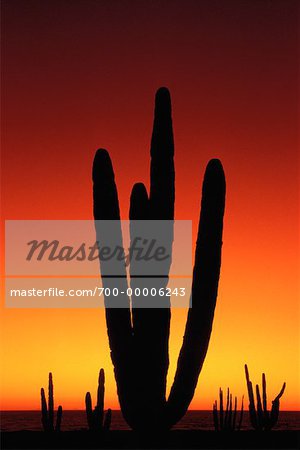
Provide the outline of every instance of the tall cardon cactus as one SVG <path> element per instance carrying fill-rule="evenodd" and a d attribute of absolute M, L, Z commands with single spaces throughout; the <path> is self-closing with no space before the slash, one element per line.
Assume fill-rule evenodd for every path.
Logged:
<path fill-rule="evenodd" d="M 55 431 L 60 431 L 61 427 L 62 413 L 62 405 L 58 406 L 56 418 L 56 424 L 54 428 L 54 400 L 53 379 L 52 374 L 50 371 L 48 382 L 48 408 L 47 404 L 44 388 L 41 388 L 41 401 L 42 423 L 44 431 L 50 432 Z"/>
<path fill-rule="evenodd" d="M 125 419 L 132 428 L 141 431 L 149 429 L 166 430 L 170 428 L 183 417 L 192 399 L 206 354 L 211 333 L 218 288 L 221 260 L 222 235 L 225 200 L 225 178 L 221 162 L 215 158 L 208 162 L 203 182 L 201 207 L 192 284 L 192 305 L 189 309 L 185 331 L 174 380 L 168 399 L 166 399 L 166 380 L 169 362 L 168 355 L 168 347 L 171 313 L 169 299 L 162 297 L 153 300 L 158 306 L 154 308 L 139 308 L 141 299 L 131 298 L 133 308 L 130 311 L 130 299 L 126 296 L 122 296 L 122 307 L 116 307 L 115 298 L 109 296 L 105 298 L 107 328 L 120 405 Z M 166 220 L 172 222 L 174 218 L 175 185 L 174 152 L 170 94 L 166 88 L 160 88 L 156 95 L 153 132 L 151 142 L 150 195 L 142 183 L 135 184 L 132 190 L 130 202 L 130 220 Z M 114 241 L 122 246 L 122 237 L 118 197 L 111 160 L 107 151 L 100 148 L 95 155 L 93 167 L 93 190 L 97 240 L 100 248 L 110 238 L 97 227 L 97 221 L 115 220 L 113 228 Z M 104 287 L 118 287 L 120 292 L 126 292 L 127 287 L 126 266 L 119 268 L 118 278 L 111 278 L 103 273 L 100 259 L 102 282 Z M 169 273 L 157 280 L 146 279 L 144 283 L 161 287 L 167 286 Z M 141 282 L 140 278 L 132 276 L 131 267 L 131 288 Z M 170 227 L 171 240 L 173 230 Z"/>
<path fill-rule="evenodd" d="M 90 431 L 96 431 L 100 432 L 105 431 L 109 431 L 111 422 L 111 417 L 112 413 L 110 408 L 104 415 L 104 406 L 105 384 L 105 376 L 104 369 L 100 369 L 98 380 L 97 399 L 97 403 L 93 411 L 92 406 L 92 401 L 90 392 L 87 392 L 85 397 L 86 413 L 88 425 Z"/>
<path fill-rule="evenodd" d="M 279 393 L 272 402 L 272 406 L 271 411 L 268 411 L 267 404 L 266 379 L 264 372 L 262 375 L 262 398 L 261 396 L 259 386 L 260 385 L 256 384 L 256 407 L 255 404 L 255 399 L 253 390 L 253 386 L 249 376 L 249 371 L 247 366 L 245 363 L 245 373 L 248 393 L 249 401 L 249 413 L 250 421 L 254 429 L 258 431 L 268 431 L 272 429 L 277 423 L 279 417 L 280 399 L 285 391 L 286 383 L 284 382 L 282 387 Z"/>
<path fill-rule="evenodd" d="M 234 397 L 234 406 L 233 403 L 233 397 L 228 387 L 227 389 L 227 397 L 225 413 L 224 414 L 223 397 L 223 392 L 220 387 L 219 394 L 219 413 L 218 410 L 218 403 L 216 399 L 213 405 L 213 415 L 214 427 L 216 431 L 231 431 L 240 430 L 243 418 L 243 401 L 244 397 L 242 397 L 241 408 L 239 418 L 237 421 L 237 397 Z"/>

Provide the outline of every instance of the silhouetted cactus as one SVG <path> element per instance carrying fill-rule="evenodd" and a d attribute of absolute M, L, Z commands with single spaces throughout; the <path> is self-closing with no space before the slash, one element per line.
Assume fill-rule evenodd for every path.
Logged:
<path fill-rule="evenodd" d="M 111 423 L 111 410 L 109 408 L 104 418 L 104 405 L 105 383 L 105 376 L 104 371 L 102 368 L 99 373 L 98 383 L 97 398 L 97 402 L 96 407 L 92 410 L 92 401 L 90 392 L 87 392 L 85 397 L 86 413 L 89 430 L 94 431 L 109 431 Z"/>
<path fill-rule="evenodd" d="M 125 419 L 132 428 L 142 431 L 148 428 L 161 429 L 168 429 L 184 416 L 192 399 L 206 354 L 210 337 L 217 295 L 221 261 L 222 234 L 225 199 L 225 178 L 221 162 L 214 158 L 208 163 L 203 182 L 201 208 L 192 285 L 192 305 L 189 309 L 182 347 L 179 355 L 175 377 L 168 400 L 166 400 L 166 380 L 169 362 L 168 355 L 168 344 L 170 325 L 170 304 L 168 299 L 161 298 L 164 308 L 145 309 L 136 307 L 132 308 L 132 324 L 131 320 L 130 300 L 124 296 L 122 308 L 112 308 L 115 298 L 105 297 L 107 327 L 112 359 L 121 409 Z M 139 183 L 133 186 L 130 203 L 130 220 L 152 219 L 173 221 L 174 217 L 175 186 L 174 153 L 170 94 L 166 88 L 160 88 L 156 94 L 154 122 L 151 144 L 150 193 L 149 198 L 144 184 Z M 93 175 L 94 217 L 96 221 L 115 220 L 115 242 L 122 245 L 121 227 L 118 223 L 120 216 L 117 190 L 111 161 L 107 150 L 98 150 L 95 156 L 93 167 Z M 126 291 L 127 283 L 125 266 L 118 279 L 111 279 L 103 274 L 100 259 L 100 265 L 103 287 L 118 287 L 120 291 Z M 106 243 L 109 238 L 100 232 L 96 222 L 97 241 L 100 247 Z M 160 286 L 166 286 L 168 282 L 168 273 L 158 281 Z M 131 286 L 137 283 L 137 278 L 131 277 Z M 137 302 L 133 296 L 132 303 Z"/>
<path fill-rule="evenodd" d="M 245 372 L 248 392 L 249 400 L 249 414 L 251 423 L 254 429 L 262 431 L 263 430 L 267 431 L 272 429 L 276 424 L 278 420 L 280 403 L 279 401 L 284 392 L 287 383 L 284 382 L 281 390 L 272 402 L 271 412 L 268 411 L 267 406 L 266 379 L 264 372 L 262 375 L 262 391 L 263 399 L 261 400 L 259 385 L 256 385 L 256 408 L 255 403 L 252 383 L 249 377 L 249 373 L 247 365 L 245 363 Z"/>
<path fill-rule="evenodd" d="M 49 373 L 48 392 L 48 409 L 47 404 L 44 388 L 41 388 L 41 401 L 42 423 L 44 431 L 60 431 L 61 427 L 62 413 L 62 406 L 59 405 L 56 418 L 56 424 L 54 429 L 54 399 L 53 384 L 52 373 Z"/>
<path fill-rule="evenodd" d="M 232 402 L 232 395 L 229 390 L 229 387 L 227 390 L 227 398 L 225 414 L 224 416 L 223 397 L 223 392 L 220 387 L 219 394 L 219 415 L 218 412 L 218 405 L 216 400 L 213 405 L 213 414 L 214 426 L 216 431 L 231 431 L 240 430 L 243 418 L 243 401 L 244 397 L 242 397 L 241 407 L 239 420 L 237 424 L 237 397 L 234 398 L 234 408 Z"/>

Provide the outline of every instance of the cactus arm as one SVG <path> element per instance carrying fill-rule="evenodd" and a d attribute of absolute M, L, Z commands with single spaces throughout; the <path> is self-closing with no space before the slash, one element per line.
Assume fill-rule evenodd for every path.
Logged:
<path fill-rule="evenodd" d="M 201 208 L 192 285 L 192 306 L 189 310 L 182 347 L 180 353 L 174 380 L 168 400 L 169 420 L 171 424 L 176 423 L 185 413 L 192 399 L 207 351 L 211 332 L 217 295 L 221 261 L 222 233 L 225 202 L 225 177 L 220 160 L 211 160 L 206 169 L 203 183 Z"/>
<path fill-rule="evenodd" d="M 134 386 L 132 386 L 132 331 L 129 299 L 125 296 L 122 296 L 122 308 L 109 308 L 115 300 L 111 297 L 105 299 L 107 331 L 111 353 L 120 404 L 124 415 L 129 424 L 132 422 L 132 415 L 131 411 L 134 397 Z M 118 197 L 112 164 L 108 152 L 105 150 L 101 149 L 96 152 L 93 165 L 93 205 L 97 239 L 101 248 L 101 243 L 110 242 L 112 236 L 106 236 L 101 233 L 101 221 L 110 220 L 114 220 L 114 242 L 119 243 L 122 247 L 122 237 L 121 226 L 119 221 L 120 217 Z M 120 291 L 126 291 L 127 287 L 126 274 L 126 270 L 124 265 L 121 277 L 112 279 L 103 277 L 103 273 L 100 260 L 101 272 L 103 287 L 118 287 Z M 121 300 L 117 298 L 118 303 Z"/>
<path fill-rule="evenodd" d="M 225 418 L 224 423 L 224 427 L 227 431 L 228 427 L 229 410 L 229 388 L 227 388 L 226 403 Z"/>
<path fill-rule="evenodd" d="M 45 392 L 43 388 L 41 388 L 41 403 L 42 419 L 42 423 L 44 431 L 48 431 L 49 428 L 48 423 L 48 418 L 47 405 L 46 401 Z"/>
<path fill-rule="evenodd" d="M 58 432 L 61 430 L 62 413 L 62 407 L 61 404 L 58 408 L 57 414 L 56 421 L 55 431 Z"/>
<path fill-rule="evenodd" d="M 54 402 L 53 387 L 53 383 L 52 374 L 50 371 L 49 375 L 48 394 L 48 418 L 49 428 L 51 431 L 54 430 Z"/>
<path fill-rule="evenodd" d="M 143 304 L 143 296 L 134 296 L 135 288 L 140 287 L 144 287 L 145 280 L 141 280 L 134 276 L 138 271 L 138 263 L 133 256 L 130 265 L 130 283 L 133 293 L 131 297 L 132 307 L 132 319 L 134 335 L 135 349 L 139 357 L 144 357 L 145 361 L 143 363 L 147 362 L 146 351 L 142 348 L 150 341 L 148 333 L 149 329 L 145 330 L 145 318 L 149 312 L 149 309 L 140 308 Z M 141 183 L 136 183 L 133 187 L 130 199 L 130 209 L 129 213 L 130 225 L 130 233 L 131 245 L 135 237 L 139 237 L 143 235 L 143 225 L 138 222 L 149 218 L 149 202 L 146 187 Z M 148 367 L 146 367 L 144 372 L 147 372 Z"/>
<path fill-rule="evenodd" d="M 253 402 L 252 399 L 249 403 L 249 409 L 250 419 L 253 427 L 256 429 L 258 428 L 257 417 L 254 401 L 254 399 L 253 398 Z M 249 389 L 250 395 L 254 398 L 252 382 L 250 380 L 249 385 Z"/>
<path fill-rule="evenodd" d="M 284 392 L 285 391 L 286 383 L 284 383 L 280 392 L 279 393 L 272 402 L 272 406 L 270 415 L 269 426 L 268 430 L 269 429 L 273 428 L 277 423 L 279 416 L 280 403 L 280 399 Z"/>
<path fill-rule="evenodd" d="M 232 394 L 230 394 L 229 407 L 228 422 L 228 428 L 231 429 L 232 425 Z"/>
<path fill-rule="evenodd" d="M 90 430 L 93 429 L 93 416 L 92 405 L 92 401 L 90 392 L 87 392 L 85 398 L 86 414 L 88 426 Z"/>
<path fill-rule="evenodd" d="M 242 400 L 240 415 L 240 418 L 237 430 L 240 431 L 242 423 L 243 417 L 244 405 L 243 407 L 244 401 L 244 397 L 243 395 Z"/>
<path fill-rule="evenodd" d="M 219 392 L 220 404 L 220 429 L 223 429 L 224 423 L 224 418 L 223 401 L 223 392 L 221 388 L 220 388 Z"/>
<path fill-rule="evenodd" d="M 276 399 L 272 401 L 272 406 L 270 414 L 270 418 L 268 423 L 267 430 L 271 430 L 277 423 L 279 416 L 279 400 Z"/>
<path fill-rule="evenodd" d="M 226 395 L 226 405 L 224 419 L 224 427 L 225 431 L 227 429 L 228 421 L 228 413 L 229 399 L 228 390 L 227 388 Z"/>
<path fill-rule="evenodd" d="M 266 384 L 266 378 L 264 372 L 262 375 L 262 384 L 263 400 L 263 407 L 265 414 L 267 411 L 267 401 Z"/>
<path fill-rule="evenodd" d="M 232 423 L 232 430 L 234 431 L 236 426 L 236 422 L 237 408 L 237 398 L 235 395 L 234 404 L 234 409 Z"/>
<path fill-rule="evenodd" d="M 261 398 L 260 394 L 259 385 L 256 385 L 256 389 L 257 407 L 257 423 L 258 429 L 262 430 L 264 427 L 265 421 L 264 423 L 264 418 L 262 406 Z"/>
<path fill-rule="evenodd" d="M 269 412 L 267 408 L 267 400 L 266 381 L 266 377 L 264 372 L 262 375 L 262 388 L 263 406 L 263 410 L 265 427 L 267 427 L 268 429 L 270 417 L 269 416 Z"/>
<path fill-rule="evenodd" d="M 135 296 L 134 292 L 138 288 L 142 289 L 148 287 L 153 288 L 153 281 L 149 278 L 149 287 L 147 279 L 136 277 L 139 272 L 139 263 L 133 256 L 130 263 L 130 286 L 132 289 L 132 294 L 131 298 L 132 306 L 133 340 L 135 359 L 135 371 L 133 374 L 135 387 L 137 394 L 139 404 L 137 409 L 141 409 L 141 403 L 143 403 L 145 412 L 144 422 L 151 422 L 155 416 L 156 394 L 152 381 L 154 374 L 153 360 L 156 358 L 153 352 L 153 333 L 155 329 L 153 326 L 153 310 L 148 308 L 144 308 L 144 302 L 150 300 L 140 296 Z M 130 248 L 135 238 L 143 237 L 143 222 L 139 222 L 149 218 L 149 201 L 147 191 L 145 187 L 142 183 L 136 183 L 131 191 L 129 216 L 130 222 Z M 136 417 L 137 421 L 141 422 L 141 417 Z M 140 428 L 142 425 L 136 425 Z"/>
<path fill-rule="evenodd" d="M 102 427 L 104 415 L 104 405 L 105 385 L 105 379 L 104 370 L 100 369 L 98 381 L 97 399 L 97 403 L 96 410 L 97 411 L 96 426 L 100 426 Z"/>
<path fill-rule="evenodd" d="M 111 409 L 108 409 L 105 415 L 105 417 L 103 427 L 104 431 L 109 431 L 111 424 L 112 413 Z"/>
<path fill-rule="evenodd" d="M 152 278 L 146 279 L 147 273 L 144 278 L 139 278 L 135 276 L 139 271 L 139 262 L 133 257 L 130 263 L 130 285 L 133 291 L 131 298 L 132 306 L 133 337 L 135 357 L 135 364 L 136 372 L 133 376 L 135 377 L 135 385 L 139 403 L 138 409 L 140 409 L 142 402 L 144 411 L 143 418 L 137 417 L 137 426 L 140 430 L 143 426 L 141 419 L 144 424 L 151 422 L 154 429 L 160 425 L 154 421 L 159 420 L 158 409 L 162 410 L 162 403 L 164 399 L 164 389 L 165 377 L 162 377 L 161 368 L 158 360 L 159 354 L 162 354 L 160 348 L 157 354 L 157 344 L 159 344 L 158 333 L 157 315 L 161 315 L 161 312 L 151 308 L 143 307 L 145 302 L 150 300 L 141 296 L 134 296 L 135 288 L 149 288 L 149 290 L 156 285 L 157 281 Z M 150 204 L 145 186 L 141 183 L 137 183 L 133 187 L 130 199 L 130 209 L 129 213 L 130 223 L 130 233 L 131 245 L 136 237 L 143 237 L 143 222 L 139 222 L 150 218 Z M 156 326 L 152 327 L 155 322 Z M 154 301 L 153 297 L 150 301 Z"/>
<path fill-rule="evenodd" d="M 282 387 L 279 393 L 274 400 L 275 401 L 279 400 L 282 396 L 284 392 L 286 387 L 286 383 L 284 382 Z"/>
<path fill-rule="evenodd" d="M 217 401 L 215 401 L 213 405 L 213 418 L 215 431 L 219 431 L 218 416 L 217 405 Z"/>
<path fill-rule="evenodd" d="M 252 425 L 256 430 L 257 428 L 257 420 L 255 407 L 253 389 L 252 384 L 249 377 L 249 373 L 247 365 L 245 363 L 245 373 L 247 386 L 249 401 L 249 410 L 250 420 Z"/>

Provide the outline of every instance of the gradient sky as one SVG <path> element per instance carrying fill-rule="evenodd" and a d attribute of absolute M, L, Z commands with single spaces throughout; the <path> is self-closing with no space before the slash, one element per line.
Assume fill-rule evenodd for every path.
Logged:
<path fill-rule="evenodd" d="M 2 0 L 3 37 L 2 42 L 2 215 L 4 219 L 92 219 L 91 167 L 95 149 L 102 147 L 109 149 L 115 169 L 122 217 L 127 219 L 130 193 L 134 181 L 142 181 L 149 187 L 149 147 L 153 115 L 153 102 L 156 89 L 164 85 L 169 87 L 172 97 L 176 158 L 176 219 L 193 219 L 194 231 L 198 224 L 201 183 L 207 161 L 214 156 L 222 159 L 227 181 L 227 198 L 224 233 L 223 262 L 215 320 L 208 353 L 191 408 L 210 409 L 220 387 L 230 387 L 239 398 L 246 393 L 243 365 L 247 361 L 253 382 L 260 382 L 261 372 L 266 372 L 270 400 L 278 393 L 284 380 L 288 384 L 281 403 L 283 409 L 300 409 L 299 362 L 299 170 L 297 130 L 298 66 L 297 20 L 299 16 L 299 2 L 286 0 L 281 1 L 117 0 Z M 54 374 L 56 403 L 61 403 L 65 409 L 84 409 L 84 394 L 89 389 L 95 395 L 98 369 L 104 367 L 107 375 L 106 406 L 118 408 L 115 385 L 109 354 L 103 310 L 45 310 L 5 309 L 2 288 L 1 299 L 1 409 L 39 409 L 39 388 L 46 385 L 49 370 Z M 173 377 L 187 313 L 177 310 L 172 317 L 169 386 Z"/>

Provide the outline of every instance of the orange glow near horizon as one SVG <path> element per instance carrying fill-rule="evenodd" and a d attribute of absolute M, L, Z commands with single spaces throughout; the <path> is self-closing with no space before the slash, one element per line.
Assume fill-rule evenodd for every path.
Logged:
<path fill-rule="evenodd" d="M 143 181 L 149 189 L 149 147 L 152 123 L 154 93 L 159 86 L 168 85 L 172 98 L 175 145 L 176 193 L 175 218 L 193 220 L 194 244 L 198 224 L 201 186 L 206 163 L 213 157 L 221 158 L 225 171 L 227 190 L 221 275 L 214 323 L 209 348 L 190 409 L 211 409 L 220 387 L 227 387 L 248 405 L 244 368 L 247 362 L 253 384 L 260 383 L 262 371 L 266 373 L 269 406 L 285 380 L 287 387 L 280 404 L 283 410 L 300 410 L 299 355 L 299 169 L 297 126 L 297 52 L 295 8 L 275 4 L 267 11 L 265 2 L 243 2 L 244 8 L 232 1 L 216 11 L 210 2 L 172 2 L 172 10 L 142 1 L 135 4 L 135 12 L 126 0 L 115 9 L 104 2 L 52 2 L 16 2 L 15 10 L 7 1 L 5 6 L 4 83 L 4 133 L 2 149 L 2 219 L 92 219 L 92 192 L 91 169 L 94 152 L 99 147 L 107 148 L 112 158 L 117 182 L 122 218 L 128 218 L 130 192 L 134 182 Z M 99 368 L 104 367 L 106 376 L 106 408 L 119 409 L 105 326 L 104 311 L 100 309 L 10 309 L 4 307 L 4 289 L 1 285 L 0 410 L 34 410 L 40 408 L 40 387 L 47 387 L 49 370 L 53 373 L 56 406 L 61 403 L 64 409 L 84 409 L 85 392 L 90 390 L 95 400 Z M 168 389 L 173 379 L 186 319 L 186 310 L 173 310 L 172 315 Z M 4 268 L 4 251 L 0 262 Z"/>

